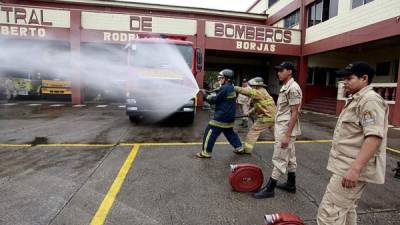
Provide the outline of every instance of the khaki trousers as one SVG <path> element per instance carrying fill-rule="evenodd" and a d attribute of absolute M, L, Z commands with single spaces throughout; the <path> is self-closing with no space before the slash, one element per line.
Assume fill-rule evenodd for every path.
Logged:
<path fill-rule="evenodd" d="M 366 187 L 366 182 L 360 182 L 353 188 L 346 188 L 342 187 L 342 177 L 337 175 L 333 174 L 327 187 L 324 195 L 318 210 L 317 220 L 318 225 L 357 225 L 357 214 L 356 212 L 357 202 L 360 198 Z"/>
<path fill-rule="evenodd" d="M 250 110 L 250 105 L 248 104 L 239 104 L 240 106 L 241 114 L 244 115 Z M 248 121 L 249 117 L 244 117 L 243 116 L 242 121 Z"/>
<path fill-rule="evenodd" d="M 287 173 L 285 172 L 296 172 L 297 165 L 295 153 L 295 145 L 296 137 L 294 136 L 290 138 L 289 143 L 287 148 L 282 148 L 281 145 L 281 138 L 275 136 L 275 139 L 274 150 L 272 158 L 272 162 L 274 166 L 271 177 L 276 180 L 277 180 L 283 175 Z"/>
<path fill-rule="evenodd" d="M 259 121 L 256 121 L 252 126 L 249 131 L 246 137 L 246 139 L 244 143 L 244 148 L 245 152 L 250 153 L 251 153 L 254 147 L 254 146 L 262 132 L 273 127 L 274 125 L 274 123 L 273 122 L 267 123 L 263 123 Z"/>

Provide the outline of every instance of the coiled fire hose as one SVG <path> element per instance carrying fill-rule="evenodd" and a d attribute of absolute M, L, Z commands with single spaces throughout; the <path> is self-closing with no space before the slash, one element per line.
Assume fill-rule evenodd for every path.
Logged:
<path fill-rule="evenodd" d="M 298 216 L 297 215 L 285 212 L 283 212 L 281 213 L 269 214 L 264 216 L 265 225 L 305 225 L 304 221 Z"/>

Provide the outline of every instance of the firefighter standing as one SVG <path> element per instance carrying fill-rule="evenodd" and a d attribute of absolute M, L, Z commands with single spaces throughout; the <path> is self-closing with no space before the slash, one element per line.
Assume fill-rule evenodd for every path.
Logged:
<path fill-rule="evenodd" d="M 328 162 L 327 168 L 332 174 L 321 203 L 318 210 L 317 221 L 319 225 L 353 225 L 357 224 L 356 205 L 366 187 L 367 183 L 384 184 L 386 161 L 386 149 L 388 122 L 388 107 L 383 98 L 373 90 L 369 84 L 371 83 L 375 72 L 367 63 L 359 61 L 348 65 L 345 69 L 337 73 L 344 76 L 344 86 L 346 93 L 353 95 L 346 104 L 344 109 L 340 115 L 334 132 L 333 141 Z"/>
<path fill-rule="evenodd" d="M 301 134 L 298 118 L 299 111 L 302 99 L 302 92 L 298 84 L 294 81 L 293 77 L 295 74 L 295 68 L 293 64 L 289 62 L 282 62 L 279 66 L 275 67 L 278 72 L 278 79 L 284 83 L 280 91 L 277 103 L 277 112 L 275 117 L 274 136 L 275 137 L 274 152 L 272 158 L 273 166 L 274 164 L 272 174 L 266 186 L 253 195 L 254 198 L 267 198 L 274 197 L 274 191 L 275 187 L 294 193 L 296 192 L 295 179 L 295 172 L 297 167 L 294 144 L 297 136 Z M 280 177 L 286 173 L 288 171 L 288 178 L 286 183 L 280 184 L 277 187 L 277 182 Z"/>
<path fill-rule="evenodd" d="M 242 112 L 243 117 L 242 118 L 242 123 L 239 125 L 243 128 L 247 128 L 248 126 L 248 122 L 249 118 L 246 115 L 250 114 L 248 112 L 250 109 L 250 104 L 251 98 L 239 92 L 237 100 L 237 102 L 239 105 Z M 242 84 L 242 88 L 248 90 L 252 89 L 249 87 L 246 79 L 243 79 Z"/>
<path fill-rule="evenodd" d="M 219 73 L 218 80 L 221 86 L 218 90 L 216 96 L 212 96 L 208 94 L 205 90 L 202 90 L 206 101 L 207 101 L 211 104 L 215 104 L 215 109 L 214 118 L 209 122 L 204 134 L 202 147 L 202 151 L 196 154 L 197 157 L 202 158 L 211 158 L 211 153 L 214 146 L 215 142 L 220 134 L 223 133 L 231 145 L 237 150 L 242 150 L 242 144 L 238 135 L 233 130 L 235 118 L 236 108 L 236 93 L 233 86 L 232 82 L 234 78 L 234 72 L 229 69 L 224 69 Z"/>
<path fill-rule="evenodd" d="M 273 98 L 269 94 L 265 88 L 266 86 L 262 78 L 261 77 L 257 77 L 252 79 L 247 83 L 252 87 L 250 89 L 246 88 L 239 87 L 235 87 L 235 91 L 246 96 L 250 97 L 253 107 L 247 114 L 255 112 L 257 118 L 255 122 L 250 129 L 246 137 L 244 144 L 244 150 L 242 151 L 235 150 L 234 152 L 238 154 L 251 154 L 255 144 L 259 137 L 262 132 L 269 128 L 272 128 L 274 124 L 274 120 L 276 112 L 276 107 Z"/>

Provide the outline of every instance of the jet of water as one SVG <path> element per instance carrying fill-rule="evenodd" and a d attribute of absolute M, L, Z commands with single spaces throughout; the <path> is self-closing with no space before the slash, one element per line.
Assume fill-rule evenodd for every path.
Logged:
<path fill-rule="evenodd" d="M 121 45 L 82 43 L 80 51 L 71 51 L 68 43 L 55 41 L 32 41 L 12 39 L 0 39 L 0 78 L 14 74 L 34 74 L 39 72 L 48 79 L 71 80 L 73 86 L 76 81 L 82 82 L 86 89 L 114 92 L 130 92 L 139 98 L 145 100 L 146 107 L 155 110 L 157 120 L 162 119 L 170 115 L 196 95 L 199 88 L 190 68 L 192 61 L 193 49 L 189 46 L 182 50 L 185 46 L 171 44 L 171 42 L 159 40 L 151 41 L 141 44 L 129 44 L 130 50 Z"/>

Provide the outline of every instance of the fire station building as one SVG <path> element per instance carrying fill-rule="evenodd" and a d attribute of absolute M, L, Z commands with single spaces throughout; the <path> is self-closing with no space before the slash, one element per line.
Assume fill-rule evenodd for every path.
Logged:
<path fill-rule="evenodd" d="M 178 35 L 186 37 L 202 55 L 202 68 L 195 77 L 200 87 L 209 85 L 217 71 L 226 68 L 232 68 L 237 75 L 237 82 L 244 78 L 259 76 L 264 78 L 272 95 L 277 95 L 280 88 L 273 66 L 284 60 L 294 62 L 298 67 L 296 78 L 304 93 L 305 109 L 331 114 L 338 114 L 344 106 L 343 86 L 335 71 L 356 60 L 365 60 L 377 70 L 372 86 L 390 105 L 390 124 L 400 125 L 400 80 L 400 0 L 255 0 L 254 4 L 245 12 L 238 12 L 115 1 L 79 0 L 38 1 L 22 0 L 0 0 L 0 40 L 8 45 L 51 43 L 55 50 L 85 51 L 97 45 L 121 46 L 138 37 L 139 33 L 152 33 L 168 35 Z M 70 99 L 74 105 L 90 100 L 96 95 L 85 87 L 84 74 L 80 73 L 79 66 L 71 65 L 72 72 Z M 14 72 L 20 76 L 32 77 L 39 72 L 25 68 L 24 71 Z M 5 69 L 6 65 L 0 65 L 0 73 L 13 73 Z"/>

